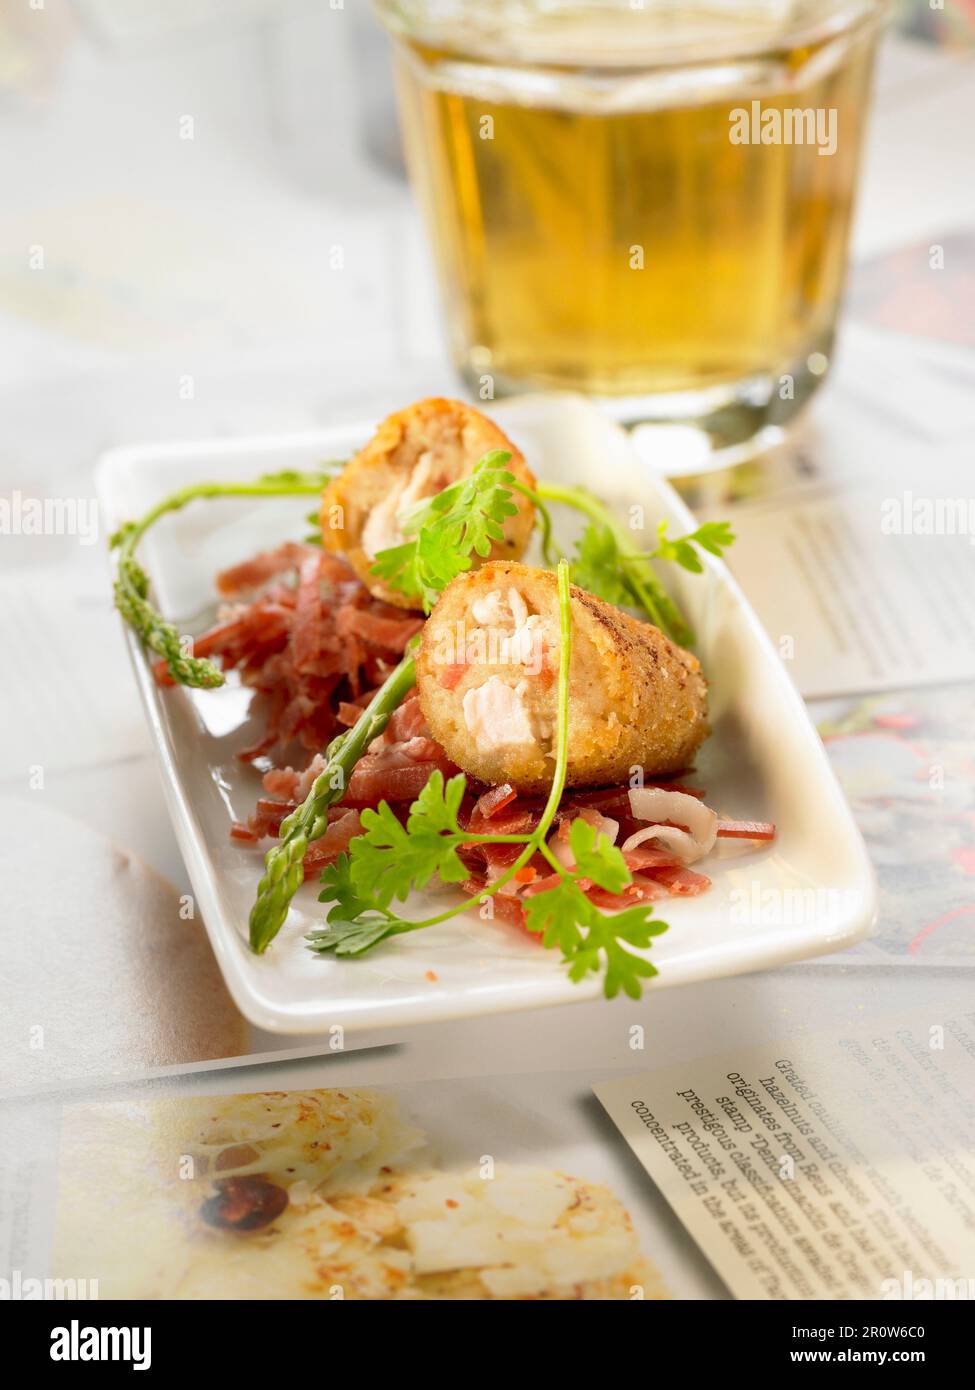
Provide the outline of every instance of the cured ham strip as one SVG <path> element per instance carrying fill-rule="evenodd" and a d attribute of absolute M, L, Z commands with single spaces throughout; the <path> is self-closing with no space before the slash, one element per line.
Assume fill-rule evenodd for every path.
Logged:
<path fill-rule="evenodd" d="M 516 789 L 509 783 L 505 783 L 490 789 L 480 796 L 474 807 L 473 817 L 480 821 L 489 821 L 508 805 L 517 799 L 518 794 Z"/>
<path fill-rule="evenodd" d="M 525 919 L 524 909 L 520 901 L 513 897 L 505 897 L 500 894 L 494 894 L 489 898 L 494 916 L 517 926 L 523 927 Z M 461 891 L 475 899 L 483 893 L 486 885 L 484 879 L 473 876 L 460 885 Z M 539 939 L 533 935 L 533 939 Z"/>
<path fill-rule="evenodd" d="M 322 642 L 321 555 L 311 554 L 303 559 L 300 566 L 292 636 L 292 653 L 295 669 L 299 672 L 305 672 L 314 667 L 318 657 Z"/>
<path fill-rule="evenodd" d="M 321 869 L 333 861 L 347 849 L 352 839 L 361 831 L 360 816 L 357 810 L 334 808 L 341 812 L 333 821 L 330 816 L 330 822 L 325 834 L 309 846 L 304 857 L 303 866 L 306 875 Z"/>
<path fill-rule="evenodd" d="M 218 660 L 224 671 L 238 671 L 241 682 L 262 696 L 264 727 L 258 738 L 236 755 L 246 762 L 296 743 L 317 753 L 339 729 L 356 722 L 358 705 L 382 682 L 423 620 L 419 615 L 409 615 L 373 597 L 344 561 L 311 545 L 289 543 L 221 573 L 217 582 L 222 595 L 235 599 L 252 594 L 251 601 L 225 605 L 217 624 L 194 641 L 193 654 Z M 163 683 L 170 683 L 163 664 L 156 664 L 156 677 Z M 397 728 L 390 738 L 402 737 Z"/>
<path fill-rule="evenodd" d="M 623 858 L 627 868 L 632 872 L 640 872 L 660 868 L 680 867 L 682 862 L 677 856 L 666 851 L 643 843 L 631 850 L 623 852 Z"/>
<path fill-rule="evenodd" d="M 225 597 L 235 597 L 255 591 L 272 579 L 299 567 L 310 548 L 297 542 L 287 542 L 275 549 L 263 552 L 239 564 L 218 573 L 215 581 L 218 592 Z"/>
<path fill-rule="evenodd" d="M 682 866 L 655 870 L 653 876 L 656 881 L 665 885 L 672 896 L 696 896 L 710 887 L 711 879 Z"/>
<path fill-rule="evenodd" d="M 297 803 L 293 801 L 279 801 L 268 798 L 259 798 L 253 815 L 249 818 L 248 826 L 259 837 L 270 835 L 278 835 L 282 820 L 296 808 Z"/>
<path fill-rule="evenodd" d="M 424 620 L 420 617 L 389 616 L 381 612 L 373 612 L 348 605 L 339 610 L 336 619 L 336 629 L 341 637 L 355 636 L 377 647 L 398 653 L 402 652 L 408 641 L 421 629 Z"/>
<path fill-rule="evenodd" d="M 457 769 L 442 752 L 438 761 L 416 761 L 404 760 L 399 766 L 379 765 L 372 761 L 372 755 L 368 755 L 359 763 L 350 779 L 348 790 L 342 803 L 358 807 L 377 806 L 382 799 L 391 802 L 410 802 L 420 795 L 435 767 L 439 767 L 445 776 L 455 775 Z"/>
<path fill-rule="evenodd" d="M 352 703 L 347 701 L 340 701 L 336 710 L 335 715 L 337 722 L 347 728 L 353 727 L 363 711 L 364 705 Z"/>
<path fill-rule="evenodd" d="M 651 879 L 636 875 L 631 883 L 620 894 L 613 894 L 593 884 L 585 894 L 597 907 L 604 911 L 622 910 L 642 902 L 654 901 L 668 897 L 668 890 L 666 886 Z"/>
<path fill-rule="evenodd" d="M 424 736 L 428 744 L 439 753 L 439 747 L 429 737 L 429 733 L 422 712 L 418 698 L 413 694 L 393 713 L 381 738 L 384 743 L 400 743 Z"/>
<path fill-rule="evenodd" d="M 774 824 L 769 822 L 749 821 L 719 820 L 717 827 L 717 838 L 738 838 L 762 841 L 770 841 L 775 838 L 776 828 Z"/>
<path fill-rule="evenodd" d="M 515 800 L 511 805 L 503 807 L 488 818 L 478 813 L 476 803 L 467 827 L 472 833 L 481 832 L 492 835 L 502 835 L 530 833 L 539 822 L 543 808 L 542 802 L 535 804 Z"/>

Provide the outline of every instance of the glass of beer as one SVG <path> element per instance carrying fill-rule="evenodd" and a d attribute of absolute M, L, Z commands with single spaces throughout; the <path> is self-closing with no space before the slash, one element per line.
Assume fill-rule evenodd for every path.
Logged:
<path fill-rule="evenodd" d="M 779 433 L 827 371 L 842 288 L 872 63 L 885 0 L 453 0 L 378 0 L 379 13 L 395 37 L 397 80 L 408 161 L 433 242 L 452 355 L 471 391 L 482 399 L 532 389 L 568 389 L 588 393 L 624 421 L 678 422 L 702 432 L 708 448 L 743 455 Z"/>

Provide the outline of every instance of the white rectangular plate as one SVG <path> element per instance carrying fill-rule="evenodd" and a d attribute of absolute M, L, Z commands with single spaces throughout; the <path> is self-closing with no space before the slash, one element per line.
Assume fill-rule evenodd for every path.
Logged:
<path fill-rule="evenodd" d="M 305 884 L 283 929 L 264 957 L 249 952 L 246 921 L 262 865 L 260 853 L 229 842 L 230 820 L 245 820 L 261 791 L 259 775 L 234 758 L 254 732 L 247 714 L 248 694 L 232 684 L 210 693 L 157 688 L 137 639 L 127 634 L 137 682 L 155 742 L 173 824 L 217 959 L 242 1013 L 262 1028 L 283 1033 L 390 1027 L 589 999 L 601 992 L 599 980 L 571 984 L 557 956 L 515 928 L 468 913 L 445 925 L 391 940 L 356 961 L 311 954 L 303 935 L 323 919 L 315 884 Z M 723 564 L 708 558 L 701 576 L 674 569 L 667 579 L 697 632 L 697 650 L 709 681 L 713 728 L 694 777 L 720 815 L 775 821 L 778 838 L 766 847 L 725 840 L 703 866 L 714 886 L 700 897 L 664 900 L 657 908 L 671 928 L 652 944 L 656 988 L 768 967 L 835 950 L 861 939 L 875 916 L 875 885 L 866 852 L 806 711 L 769 640 Z M 620 430 L 578 397 L 548 396 L 508 402 L 493 412 L 539 477 L 584 484 L 644 525 L 649 543 L 659 520 L 668 517 L 672 535 L 694 528 L 692 517 L 669 485 L 646 475 Z M 237 499 L 197 503 L 161 522 L 148 537 L 143 556 L 161 607 L 183 630 L 198 631 L 212 616 L 215 571 L 286 538 L 304 535 L 308 499 Z M 326 458 L 346 457 L 371 434 L 366 424 L 305 436 L 151 446 L 113 451 L 101 460 L 96 478 L 106 523 L 114 527 L 185 483 L 208 479 L 240 479 L 283 468 L 310 468 Z M 421 914 L 423 898 L 407 906 Z"/>

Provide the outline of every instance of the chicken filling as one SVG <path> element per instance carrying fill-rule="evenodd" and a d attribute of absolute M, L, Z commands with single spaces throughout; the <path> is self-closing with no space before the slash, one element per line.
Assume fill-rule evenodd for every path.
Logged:
<path fill-rule="evenodd" d="M 363 526 L 361 537 L 362 550 L 372 560 L 382 551 L 402 544 L 405 540 L 403 526 L 411 509 L 418 503 L 440 492 L 449 480 L 444 477 L 444 463 L 431 452 L 422 453 L 409 476 L 398 483 L 370 512 Z"/>
<path fill-rule="evenodd" d="M 528 691 L 527 681 L 523 680 L 512 686 L 499 676 L 493 675 L 484 683 L 467 691 L 463 698 L 463 714 L 468 731 L 478 747 L 487 752 L 505 748 L 533 746 L 536 742 L 531 714 L 526 699 Z"/>
<path fill-rule="evenodd" d="M 514 683 L 494 673 L 481 684 L 468 690 L 463 697 L 463 712 L 467 729 L 477 745 L 485 751 L 550 745 L 553 734 L 552 721 L 539 712 L 528 677 L 536 677 L 543 670 L 548 643 L 546 636 L 548 621 L 539 614 L 530 611 L 524 596 L 513 586 L 504 591 L 494 589 L 471 604 L 471 616 L 478 626 L 468 634 L 465 645 L 467 664 L 499 665 L 513 668 L 524 674 Z"/>

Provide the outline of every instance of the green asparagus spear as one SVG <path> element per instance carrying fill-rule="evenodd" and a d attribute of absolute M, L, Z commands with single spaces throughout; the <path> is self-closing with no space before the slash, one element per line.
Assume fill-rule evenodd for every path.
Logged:
<path fill-rule="evenodd" d="M 265 869 L 249 919 L 250 945 L 255 952 L 262 953 L 274 938 L 285 920 L 290 902 L 304 878 L 303 860 L 309 844 L 324 834 L 328 823 L 327 812 L 345 793 L 352 770 L 371 741 L 383 732 L 390 718 L 415 683 L 415 667 L 413 655 L 419 637 L 413 637 L 403 658 L 376 692 L 354 727 L 334 739 L 326 750 L 326 766 L 316 779 L 305 801 L 281 823 L 278 842 L 265 856 Z"/>
<path fill-rule="evenodd" d="M 265 475 L 247 484 L 206 482 L 185 487 L 159 502 L 138 521 L 125 523 L 110 538 L 110 547 L 118 552 L 114 589 L 116 605 L 123 617 L 149 649 L 165 659 L 169 675 L 176 683 L 199 688 L 214 688 L 224 684 L 224 676 L 217 666 L 208 660 L 193 657 L 185 652 L 179 633 L 172 624 L 164 620 L 148 600 L 149 583 L 147 575 L 135 557 L 136 549 L 150 527 L 162 516 L 181 509 L 194 499 L 239 496 L 266 496 L 317 495 L 340 463 L 314 473 L 285 472 Z"/>

